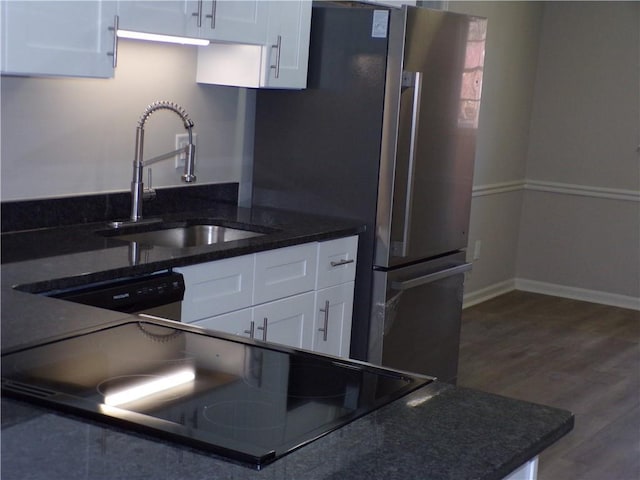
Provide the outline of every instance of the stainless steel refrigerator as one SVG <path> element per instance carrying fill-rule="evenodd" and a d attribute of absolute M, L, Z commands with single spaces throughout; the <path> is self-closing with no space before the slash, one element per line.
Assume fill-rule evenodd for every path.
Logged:
<path fill-rule="evenodd" d="M 307 90 L 295 91 L 262 90 L 257 92 L 252 203 L 353 219 L 367 226 L 359 241 L 351 350 L 351 357 L 456 382 L 464 272 L 470 268 L 465 259 L 486 32 L 486 19 L 415 7 L 389 8 L 349 2 L 318 2 L 313 5 Z"/>

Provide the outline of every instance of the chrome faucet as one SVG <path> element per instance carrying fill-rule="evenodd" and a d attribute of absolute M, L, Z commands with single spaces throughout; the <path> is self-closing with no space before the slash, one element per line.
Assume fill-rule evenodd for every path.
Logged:
<path fill-rule="evenodd" d="M 136 132 L 135 156 L 133 163 L 133 178 L 131 184 L 131 199 L 132 199 L 130 220 L 126 222 L 113 222 L 112 226 L 117 228 L 126 224 L 143 222 L 142 215 L 143 200 L 153 198 L 155 193 L 151 188 L 145 190 L 143 180 L 143 171 L 144 167 L 173 157 L 184 153 L 186 156 L 184 172 L 181 176 L 182 181 L 186 183 L 195 182 L 196 178 L 194 173 L 195 165 L 195 148 L 192 130 L 194 124 L 185 110 L 179 105 L 173 102 L 165 101 L 157 101 L 147 106 L 145 110 L 138 121 Z M 162 109 L 171 110 L 179 116 L 188 132 L 189 143 L 183 147 L 147 160 L 143 160 L 144 134 L 144 127 L 147 120 L 152 113 Z"/>

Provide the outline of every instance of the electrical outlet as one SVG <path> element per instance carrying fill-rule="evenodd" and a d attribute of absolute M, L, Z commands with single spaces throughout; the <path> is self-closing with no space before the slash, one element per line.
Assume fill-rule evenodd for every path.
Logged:
<path fill-rule="evenodd" d="M 175 139 L 175 150 L 185 147 L 189 144 L 189 133 L 183 133 L 181 134 L 176 134 Z M 183 169 L 185 165 L 186 157 L 186 153 L 183 152 L 175 156 L 175 169 Z M 193 142 L 196 146 L 196 140 L 197 134 L 192 132 Z"/>
<path fill-rule="evenodd" d="M 481 246 L 481 242 L 480 240 L 476 240 L 474 246 L 473 256 L 473 260 L 477 260 L 480 258 Z"/>

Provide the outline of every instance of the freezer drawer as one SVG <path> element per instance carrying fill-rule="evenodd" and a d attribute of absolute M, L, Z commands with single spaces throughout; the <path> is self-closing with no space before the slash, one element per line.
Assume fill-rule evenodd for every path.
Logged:
<path fill-rule="evenodd" d="M 464 274 L 472 265 L 465 263 L 464 252 L 399 269 L 374 271 L 373 311 L 369 347 L 369 362 L 402 370 L 436 377 L 443 381 L 455 383 L 457 373 Z"/>

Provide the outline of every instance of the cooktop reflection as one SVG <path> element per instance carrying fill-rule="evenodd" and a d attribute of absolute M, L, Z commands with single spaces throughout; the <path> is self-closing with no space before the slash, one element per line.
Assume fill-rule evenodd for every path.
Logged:
<path fill-rule="evenodd" d="M 360 363 L 326 357 L 284 347 L 278 347 L 205 331 L 190 326 L 153 320 L 125 322 L 2 355 L 2 392 L 7 394 L 190 445 L 257 469 L 335 429 L 430 382 L 429 378 L 409 375 Z"/>

